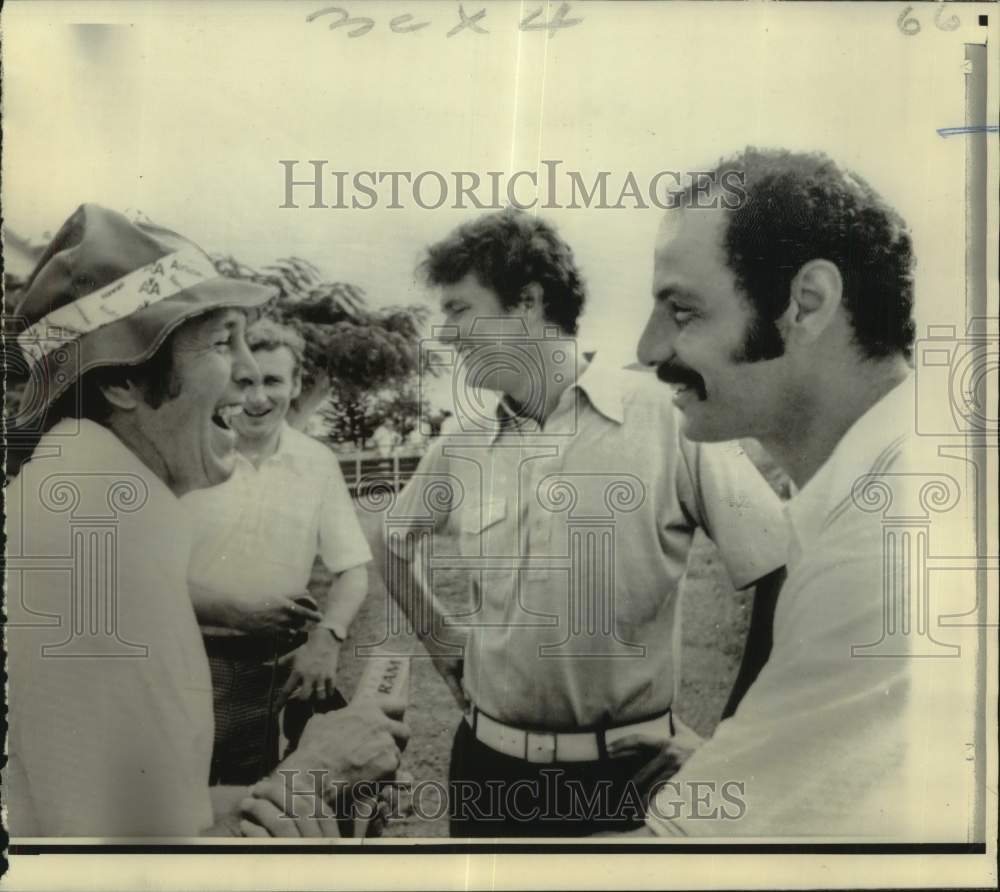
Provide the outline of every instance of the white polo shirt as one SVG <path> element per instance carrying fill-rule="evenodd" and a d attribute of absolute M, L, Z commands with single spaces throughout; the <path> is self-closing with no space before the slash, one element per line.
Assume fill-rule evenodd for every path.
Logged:
<path fill-rule="evenodd" d="M 194 534 L 189 580 L 211 589 L 252 599 L 275 594 L 293 596 L 306 591 L 317 554 L 331 572 L 338 573 L 371 561 L 371 554 L 336 456 L 327 446 L 284 424 L 276 452 L 256 467 L 240 454 L 233 475 L 220 486 L 189 492 L 180 501 L 189 513 Z M 232 631 L 211 629 L 212 634 Z"/>
<path fill-rule="evenodd" d="M 463 569 L 471 580 L 468 612 L 454 621 L 469 630 L 463 682 L 471 699 L 484 713 L 513 726 L 557 731 L 623 725 L 660 714 L 671 706 L 679 678 L 680 590 L 692 541 L 699 526 L 711 537 L 736 588 L 744 588 L 783 564 L 787 546 L 779 499 L 736 444 L 694 444 L 682 438 L 670 389 L 649 374 L 606 366 L 597 360 L 562 395 L 542 430 L 532 421 L 507 417 L 492 431 L 438 438 L 386 518 L 386 541 L 401 556 L 423 533 L 449 531 L 457 538 L 458 555 L 442 553 L 443 537 L 434 538 L 431 573 Z"/>
<path fill-rule="evenodd" d="M 195 836 L 213 823 L 208 783 L 213 734 L 211 681 L 206 656 L 187 588 L 190 529 L 188 516 L 170 490 L 110 431 L 90 421 L 58 423 L 7 490 L 8 623 L 10 752 L 26 773 L 29 797 L 43 835 L 94 837 L 139 836 Z"/>
<path fill-rule="evenodd" d="M 825 464 L 786 506 L 790 535 L 788 578 L 776 605 L 771 656 L 737 709 L 653 801 L 646 821 L 655 833 L 763 838 L 793 836 L 954 841 L 971 839 L 974 790 L 969 746 L 975 741 L 974 720 L 976 630 L 939 623 L 939 618 L 964 613 L 976 606 L 958 573 L 924 575 L 928 547 L 951 555 L 967 529 L 962 516 L 935 515 L 943 489 L 956 495 L 963 462 L 944 460 L 913 434 L 914 392 L 911 379 L 885 396 L 849 429 Z M 721 788 L 728 784 L 729 798 L 742 800 L 743 808 L 726 801 Z M 703 801 L 696 805 L 691 793 L 699 784 Z"/>

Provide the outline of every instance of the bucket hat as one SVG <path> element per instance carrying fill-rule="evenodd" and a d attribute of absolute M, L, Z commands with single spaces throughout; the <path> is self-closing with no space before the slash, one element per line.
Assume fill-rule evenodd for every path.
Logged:
<path fill-rule="evenodd" d="M 172 331 L 191 318 L 222 307 L 256 307 L 276 295 L 276 289 L 221 276 L 207 254 L 194 243 L 175 232 L 152 223 L 134 221 L 117 212 L 94 204 L 83 204 L 68 218 L 42 255 L 26 283 L 15 312 L 15 324 L 24 327 L 16 339 L 30 373 L 20 403 L 18 426 L 23 429 L 39 426 L 51 404 L 86 372 L 100 366 L 136 366 L 151 358 Z"/>

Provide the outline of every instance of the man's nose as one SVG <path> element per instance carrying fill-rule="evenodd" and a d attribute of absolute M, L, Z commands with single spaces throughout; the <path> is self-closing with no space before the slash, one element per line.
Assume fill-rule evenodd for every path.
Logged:
<path fill-rule="evenodd" d="M 668 314 L 658 309 L 654 309 L 647 322 L 639 341 L 637 349 L 638 361 L 644 365 L 659 365 L 673 356 L 673 345 L 676 332 L 675 327 L 669 319 Z"/>
<path fill-rule="evenodd" d="M 266 401 L 266 395 L 261 382 L 258 378 L 245 385 L 243 396 L 245 404 L 257 407 Z"/>
<path fill-rule="evenodd" d="M 241 391 L 245 386 L 247 381 L 254 382 L 254 386 L 259 387 L 261 376 L 260 370 L 252 353 L 243 336 L 235 337 L 232 358 L 232 381 L 241 385 Z"/>

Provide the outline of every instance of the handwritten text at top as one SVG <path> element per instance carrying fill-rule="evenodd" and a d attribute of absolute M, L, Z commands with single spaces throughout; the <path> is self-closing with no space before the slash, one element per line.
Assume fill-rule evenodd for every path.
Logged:
<path fill-rule="evenodd" d="M 361 37 L 369 33 L 376 25 L 376 19 L 368 16 L 352 16 L 346 8 L 338 6 L 328 6 L 306 16 L 306 22 L 321 21 L 327 23 L 330 30 L 344 29 L 348 38 Z M 519 23 L 519 30 L 524 32 L 546 31 L 551 39 L 558 31 L 579 25 L 583 21 L 582 17 L 569 18 L 570 4 L 564 1 L 548 21 L 543 17 L 544 7 L 540 6 L 523 17 Z M 487 16 L 487 8 L 482 8 L 470 15 L 466 13 L 463 4 L 459 4 L 457 11 L 457 21 L 446 34 L 447 39 L 466 31 L 479 35 L 491 33 L 484 23 Z M 432 21 L 405 12 L 388 20 L 388 29 L 397 34 L 410 34 L 433 25 Z"/>

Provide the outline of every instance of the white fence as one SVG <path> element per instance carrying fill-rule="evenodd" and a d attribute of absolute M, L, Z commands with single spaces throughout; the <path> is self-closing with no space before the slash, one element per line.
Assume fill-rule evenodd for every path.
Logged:
<path fill-rule="evenodd" d="M 422 457 L 423 453 L 392 454 L 388 455 L 373 451 L 351 453 L 338 453 L 337 457 L 352 497 L 356 495 L 359 481 L 377 479 L 381 481 L 390 482 L 397 493 L 412 476 Z"/>

